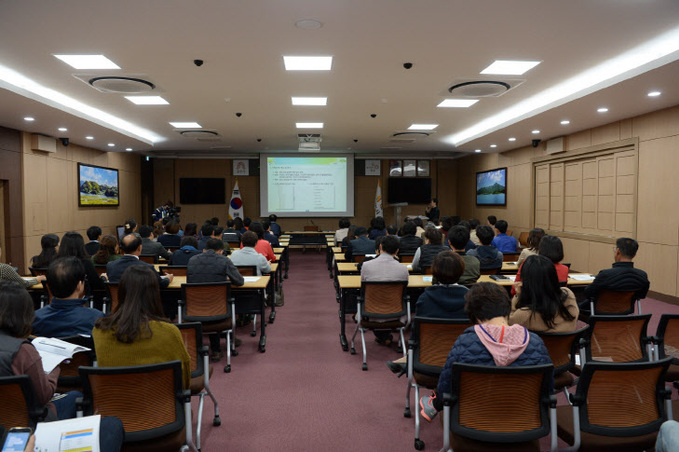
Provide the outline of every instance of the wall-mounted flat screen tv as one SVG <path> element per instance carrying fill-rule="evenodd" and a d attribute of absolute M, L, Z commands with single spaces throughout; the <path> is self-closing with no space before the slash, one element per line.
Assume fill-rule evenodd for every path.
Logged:
<path fill-rule="evenodd" d="M 506 206 L 507 188 L 507 167 L 476 173 L 476 206 Z"/>
<path fill-rule="evenodd" d="M 180 178 L 180 204 L 226 204 L 225 185 L 225 178 Z"/>
<path fill-rule="evenodd" d="M 404 202 L 411 204 L 427 204 L 431 199 L 431 178 L 420 178 L 393 177 L 388 179 L 387 198 L 389 204 L 403 203 Z"/>
<path fill-rule="evenodd" d="M 78 163 L 78 202 L 79 206 L 119 206 L 119 172 L 115 169 L 95 166 L 82 163 Z"/>

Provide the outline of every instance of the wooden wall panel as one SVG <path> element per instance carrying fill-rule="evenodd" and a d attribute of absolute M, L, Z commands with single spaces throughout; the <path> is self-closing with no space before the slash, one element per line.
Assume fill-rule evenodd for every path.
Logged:
<path fill-rule="evenodd" d="M 591 145 L 603 144 L 612 142 L 620 140 L 620 123 L 613 123 L 598 128 L 592 129 L 591 134 Z"/>
<path fill-rule="evenodd" d="M 679 247 L 675 246 L 670 246 L 640 241 L 639 244 L 639 250 L 635 259 L 635 266 L 642 269 L 647 272 L 651 283 L 651 290 L 666 294 L 677 295 L 677 281 L 676 277 L 678 272 L 677 261 L 677 254 L 679 251 Z"/>
<path fill-rule="evenodd" d="M 632 127 L 632 136 L 639 137 L 640 142 L 662 138 L 672 137 L 679 135 L 679 106 L 666 109 L 633 118 Z"/>

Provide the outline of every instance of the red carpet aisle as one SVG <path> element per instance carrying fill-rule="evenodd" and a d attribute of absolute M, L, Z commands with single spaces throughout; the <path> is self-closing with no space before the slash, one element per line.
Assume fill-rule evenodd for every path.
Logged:
<path fill-rule="evenodd" d="M 257 338 L 250 337 L 248 328 L 239 328 L 238 335 L 243 341 L 238 356 L 232 359 L 232 373 L 222 373 L 225 358 L 216 367 L 210 383 L 220 404 L 222 427 L 211 426 L 211 401 L 206 401 L 203 428 L 202 451 L 348 451 L 413 451 L 414 420 L 402 417 L 406 386 L 405 376 L 398 380 L 387 368 L 383 362 L 400 357 L 395 350 L 376 345 L 371 337 L 368 346 L 369 372 L 361 371 L 361 356 L 342 351 L 339 342 L 338 306 L 333 287 L 325 266 L 325 255 L 309 251 L 305 254 L 292 252 L 289 279 L 284 282 L 285 306 L 279 309 L 274 324 L 267 325 L 267 345 L 265 354 L 257 353 Z M 427 444 L 427 450 L 437 450 L 440 446 L 441 427 L 438 423 L 422 427 L 422 438 Z M 349 319 L 346 331 L 353 333 L 354 323 Z M 198 405 L 194 402 L 194 413 Z"/>

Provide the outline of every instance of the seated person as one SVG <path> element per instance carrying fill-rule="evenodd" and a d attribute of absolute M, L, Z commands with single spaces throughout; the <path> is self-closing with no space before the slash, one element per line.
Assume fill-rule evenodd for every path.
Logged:
<path fill-rule="evenodd" d="M 454 226 L 456 226 L 453 222 L 453 218 L 450 216 L 445 216 L 440 218 L 440 226 L 439 230 L 440 230 L 443 236 L 445 241 L 451 228 Z"/>
<path fill-rule="evenodd" d="M 201 228 L 201 238 L 199 239 L 197 249 L 202 252 L 203 249 L 205 249 L 205 245 L 208 239 L 213 236 L 214 230 L 214 226 L 210 221 L 205 222 Z"/>
<path fill-rule="evenodd" d="M 415 316 L 450 319 L 469 319 L 464 309 L 465 303 L 464 295 L 468 292 L 467 288 L 458 284 L 460 278 L 465 272 L 465 262 L 459 254 L 451 251 L 443 251 L 434 258 L 432 265 L 433 280 L 431 286 L 425 288 L 424 292 L 420 295 L 415 306 Z M 387 360 L 387 366 L 395 373 L 406 373 L 407 358 L 403 357 L 393 362 Z"/>
<path fill-rule="evenodd" d="M 556 270 L 552 261 L 545 256 L 534 255 L 528 257 L 522 267 L 522 273 L 523 281 L 515 282 L 516 295 L 512 298 L 512 310 L 508 323 L 521 325 L 532 331 L 543 332 L 571 332 L 576 329 L 579 311 L 573 291 L 565 287 L 560 287 Z"/>
<path fill-rule="evenodd" d="M 86 232 L 87 236 L 90 241 L 85 246 L 87 252 L 91 257 L 98 251 L 99 247 L 99 240 L 102 235 L 102 231 L 100 227 L 96 226 L 90 226 Z"/>
<path fill-rule="evenodd" d="M 416 227 L 416 231 L 415 235 L 418 237 L 422 238 L 424 241 L 424 236 L 425 228 L 424 230 L 422 219 L 418 217 L 417 217 L 412 220 Z"/>
<path fill-rule="evenodd" d="M 191 236 L 186 236 L 182 238 L 180 243 L 181 247 L 173 253 L 170 259 L 170 265 L 177 266 L 183 266 L 187 265 L 190 258 L 203 252 L 197 248 L 199 247 L 198 241 L 195 237 Z"/>
<path fill-rule="evenodd" d="M 471 226 L 469 222 L 467 221 L 460 221 L 456 226 L 458 225 L 463 226 L 470 232 L 470 238 L 465 246 L 465 251 L 468 251 L 472 249 L 476 248 L 477 245 L 471 240 Z M 444 240 L 446 236 L 448 235 L 444 235 Z"/>
<path fill-rule="evenodd" d="M 177 327 L 164 318 L 157 278 L 150 265 L 135 265 L 127 268 L 121 278 L 119 288 L 119 306 L 111 315 L 98 319 L 92 332 L 99 367 L 134 366 L 167 362 L 177 360 L 181 360 L 184 388 L 188 388 L 191 380 L 191 367 L 190 358 L 180 332 Z"/>
<path fill-rule="evenodd" d="M 358 227 L 359 226 L 353 225 L 352 225 L 348 227 L 347 236 L 343 238 L 340 244 L 341 248 L 346 251 L 351 241 L 356 239 L 357 237 L 355 233 L 355 232 Z"/>
<path fill-rule="evenodd" d="M 91 258 L 94 265 L 106 265 L 110 262 L 120 259 L 122 257 L 119 253 L 118 240 L 112 235 L 106 235 L 101 238 L 98 251 Z"/>
<path fill-rule="evenodd" d="M 223 232 L 223 240 L 226 242 L 235 243 L 240 242 L 242 236 L 241 232 L 235 229 L 235 221 L 232 219 L 228 219 L 226 224 L 227 226 Z"/>
<path fill-rule="evenodd" d="M 156 256 L 156 259 L 161 258 L 161 257 L 169 261 L 172 253 L 166 249 L 160 242 L 152 240 L 152 237 L 151 237 L 153 230 L 150 226 L 146 225 L 142 225 L 140 228 L 140 234 L 142 238 L 142 255 L 152 255 Z"/>
<path fill-rule="evenodd" d="M 346 217 L 340 219 L 338 224 L 339 228 L 335 233 L 334 238 L 334 246 L 338 246 L 347 235 L 349 227 L 351 226 L 350 220 Z"/>
<path fill-rule="evenodd" d="M 529 256 L 538 254 L 539 246 L 541 240 L 545 235 L 545 231 L 541 228 L 535 228 L 530 231 L 527 240 L 528 247 L 522 249 L 521 253 L 516 263 L 519 268 L 525 259 Z"/>
<path fill-rule="evenodd" d="M 247 229 L 245 226 L 243 219 L 237 216 L 234 220 L 234 226 L 235 230 L 239 232 L 242 236 L 246 231 L 247 233 Z"/>
<path fill-rule="evenodd" d="M 269 219 L 271 232 L 277 237 L 280 237 L 282 233 L 281 227 L 277 223 L 277 216 L 274 214 L 270 214 L 268 218 Z"/>
<path fill-rule="evenodd" d="M 104 316 L 103 312 L 85 306 L 88 301 L 84 298 L 85 292 L 85 283 L 86 273 L 81 261 L 75 257 L 64 257 L 56 260 L 48 267 L 47 280 L 53 296 L 50 304 L 36 311 L 33 323 L 33 333 L 38 336 L 53 337 L 62 337 L 78 335 L 90 335 L 97 319 Z"/>
<path fill-rule="evenodd" d="M 164 234 L 158 237 L 158 242 L 165 247 L 171 247 L 175 248 L 181 246 L 181 241 L 182 237 L 178 234 L 180 230 L 180 225 L 178 221 L 172 220 L 166 224 Z"/>
<path fill-rule="evenodd" d="M 424 245 L 417 249 L 412 262 L 412 269 L 415 271 L 419 271 L 426 267 L 430 267 L 435 256 L 439 254 L 440 252 L 449 250 L 448 246 L 442 245 L 443 237 L 440 231 L 437 228 L 429 226 L 425 231 L 424 240 Z"/>
<path fill-rule="evenodd" d="M 248 230 L 257 234 L 258 240 L 255 246 L 255 250 L 261 254 L 265 256 L 268 262 L 275 262 L 276 259 L 270 242 L 264 239 L 264 229 L 261 223 L 252 221 Z"/>
<path fill-rule="evenodd" d="M 386 229 L 386 225 L 383 217 L 379 216 L 374 218 L 370 221 L 370 227 L 368 230 L 368 235 L 369 239 L 374 240 L 379 237 L 387 235 Z"/>
<path fill-rule="evenodd" d="M 481 244 L 474 249 L 468 251 L 466 255 L 477 257 L 480 262 L 480 270 L 491 269 L 498 269 L 502 267 L 503 261 L 503 254 L 495 247 L 491 244 L 494 237 L 493 229 L 486 225 L 477 227 L 476 232 Z"/>
<path fill-rule="evenodd" d="M 233 251 L 230 257 L 231 260 L 235 266 L 257 266 L 257 275 L 260 276 L 264 273 L 268 273 L 271 271 L 271 267 L 265 256 L 257 252 L 255 248 L 258 241 L 257 234 L 251 231 L 247 231 L 242 237 L 242 244 L 243 248 Z"/>
<path fill-rule="evenodd" d="M 421 397 L 420 403 L 422 416 L 430 422 L 443 408 L 442 393 L 451 393 L 452 383 L 452 367 L 453 363 L 493 366 L 528 366 L 552 363 L 543 341 L 535 333 L 529 332 L 521 325 L 509 325 L 508 320 L 511 310 L 509 297 L 504 287 L 494 283 L 477 283 L 465 295 L 465 311 L 475 326 L 468 328 L 459 336 L 449 354 L 439 380 L 436 391 L 430 396 Z"/>
<path fill-rule="evenodd" d="M 476 232 L 477 228 L 481 225 L 478 219 L 473 218 L 469 220 L 470 228 L 470 239 L 474 244 L 475 246 L 479 246 L 481 245 L 480 241 L 477 236 Z"/>
<path fill-rule="evenodd" d="M 353 255 L 360 255 L 373 254 L 375 249 L 375 241 L 368 238 L 368 231 L 363 227 L 357 227 L 355 230 L 355 239 L 350 241 L 345 252 L 345 258 L 347 262 L 353 262 Z"/>
<path fill-rule="evenodd" d="M 275 236 L 270 230 L 270 222 L 267 220 L 265 220 L 261 223 L 264 230 L 263 237 L 263 239 L 267 240 L 270 244 L 272 248 L 275 247 L 280 247 L 280 243 L 278 237 Z"/>
<path fill-rule="evenodd" d="M 47 268 L 52 261 L 56 258 L 59 241 L 59 237 L 55 234 L 47 234 L 42 236 L 41 241 L 41 246 L 42 252 L 38 255 L 33 257 L 31 266 L 35 268 Z M 99 245 L 97 241 L 97 249 Z"/>
<path fill-rule="evenodd" d="M 566 283 L 568 279 L 569 268 L 559 262 L 564 258 L 563 246 L 561 240 L 555 236 L 545 235 L 540 241 L 538 254 L 549 258 L 553 264 L 557 273 L 558 281 Z M 522 264 L 519 268 L 514 282 L 520 282 L 522 279 Z M 515 295 L 516 288 L 512 286 L 511 295 Z"/>
<path fill-rule="evenodd" d="M 105 291 L 105 286 L 93 264 L 91 258 L 86 252 L 84 239 L 80 233 L 74 231 L 70 231 L 65 233 L 61 239 L 60 246 L 57 253 L 57 258 L 64 257 L 74 256 L 80 259 L 85 269 L 87 277 L 85 286 L 86 296 L 92 296 L 94 291 Z"/>
<path fill-rule="evenodd" d="M 47 420 L 66 419 L 76 417 L 76 399 L 83 395 L 76 391 L 69 392 L 66 396 L 57 400 L 51 401 L 54 395 L 60 371 L 58 366 L 48 374 L 44 372 L 42 360 L 37 350 L 27 339 L 31 332 L 31 326 L 34 316 L 33 302 L 27 290 L 18 283 L 13 281 L 1 281 L 0 286 L 0 353 L 2 364 L 0 368 L 0 377 L 18 375 L 28 375 L 33 386 L 35 399 L 41 405 L 48 407 Z"/>
<path fill-rule="evenodd" d="M 492 241 L 492 245 L 496 247 L 500 252 L 505 253 L 516 253 L 518 246 L 518 242 L 516 238 L 512 236 L 506 235 L 508 224 L 505 220 L 498 220 L 495 225 L 497 233 L 495 237 Z"/>
<path fill-rule="evenodd" d="M 174 275 L 167 273 L 161 277 L 155 269 L 154 266 L 138 259 L 142 248 L 142 241 L 140 237 L 134 234 L 129 234 L 124 236 L 121 242 L 120 248 L 124 254 L 119 260 L 112 261 L 107 264 L 106 274 L 109 282 L 115 283 L 119 282 L 124 272 L 131 266 L 146 266 L 156 275 L 160 288 L 167 288 L 172 280 Z"/>
<path fill-rule="evenodd" d="M 402 228 L 402 235 L 400 238 L 400 244 L 399 255 L 414 255 L 418 249 L 423 245 L 423 239 L 416 236 L 416 228 L 415 224 L 411 221 L 407 221 Z"/>
<path fill-rule="evenodd" d="M 487 225 L 491 227 L 494 232 L 496 231 L 495 227 L 497 220 L 496 216 L 492 215 L 489 215 L 487 218 Z"/>
<path fill-rule="evenodd" d="M 590 300 L 595 300 L 600 293 L 605 290 L 616 291 L 634 291 L 636 299 L 642 299 L 646 297 L 650 284 L 646 272 L 642 270 L 634 268 L 633 260 L 636 255 L 639 246 L 636 240 L 629 238 L 619 238 L 616 242 L 616 246 L 614 252 L 614 261 L 612 268 L 600 271 L 593 282 L 585 288 L 584 294 L 587 299 L 580 305 L 580 309 L 584 311 L 589 311 L 589 307 Z"/>
<path fill-rule="evenodd" d="M 458 254 L 463 260 L 465 264 L 464 272 L 459 278 L 458 283 L 466 285 L 475 283 L 480 276 L 480 262 L 477 257 L 467 254 L 464 250 L 466 244 L 469 240 L 470 234 L 469 230 L 465 227 L 461 225 L 457 225 L 452 227 L 448 235 L 448 243 L 452 250 Z"/>

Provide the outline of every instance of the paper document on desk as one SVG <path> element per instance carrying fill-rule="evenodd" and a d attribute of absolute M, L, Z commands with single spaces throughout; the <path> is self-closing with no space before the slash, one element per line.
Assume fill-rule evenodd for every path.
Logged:
<path fill-rule="evenodd" d="M 91 350 L 88 348 L 53 338 L 37 337 L 31 342 L 41 356 L 44 372 L 49 373 L 64 360 L 72 358 L 75 353 Z"/>
<path fill-rule="evenodd" d="M 579 281 L 593 281 L 595 278 L 595 276 L 591 275 L 569 275 L 569 278 Z"/>
<path fill-rule="evenodd" d="M 508 279 L 509 279 L 513 282 L 515 282 L 516 278 L 516 276 L 514 275 L 506 275 Z"/>
<path fill-rule="evenodd" d="M 244 282 L 246 283 L 250 282 L 254 282 L 258 281 L 261 277 L 257 276 L 245 276 L 244 278 Z"/>
<path fill-rule="evenodd" d="M 434 277 L 430 276 L 423 276 L 423 278 L 422 278 L 424 282 L 432 282 L 432 278 Z"/>
<path fill-rule="evenodd" d="M 39 422 L 35 431 L 36 441 L 35 450 L 42 452 L 67 452 L 84 451 L 99 452 L 100 421 L 101 415 L 95 415 L 78 418 L 49 422 Z"/>
<path fill-rule="evenodd" d="M 407 267 L 407 268 L 409 271 L 412 270 L 412 264 L 408 264 Z"/>

